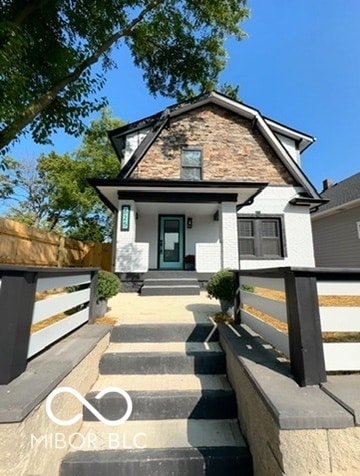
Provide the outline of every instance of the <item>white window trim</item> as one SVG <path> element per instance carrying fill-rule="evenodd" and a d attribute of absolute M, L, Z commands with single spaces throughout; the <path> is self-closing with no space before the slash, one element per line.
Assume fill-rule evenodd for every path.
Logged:
<path fill-rule="evenodd" d="M 360 238 L 360 221 L 358 222 L 356 222 L 357 229 L 357 233 L 359 240 Z"/>

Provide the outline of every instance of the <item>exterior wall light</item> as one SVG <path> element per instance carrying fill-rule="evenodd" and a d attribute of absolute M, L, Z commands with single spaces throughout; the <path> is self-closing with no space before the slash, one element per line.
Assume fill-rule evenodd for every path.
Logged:
<path fill-rule="evenodd" d="M 193 221 L 191 217 L 188 217 L 187 220 L 187 228 L 190 229 L 191 229 L 193 225 Z"/>

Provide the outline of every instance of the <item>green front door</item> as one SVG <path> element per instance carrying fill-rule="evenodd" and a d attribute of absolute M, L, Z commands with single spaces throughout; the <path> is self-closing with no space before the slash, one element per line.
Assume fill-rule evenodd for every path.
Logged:
<path fill-rule="evenodd" d="M 184 216 L 160 216 L 159 233 L 159 269 L 183 269 L 184 265 Z"/>

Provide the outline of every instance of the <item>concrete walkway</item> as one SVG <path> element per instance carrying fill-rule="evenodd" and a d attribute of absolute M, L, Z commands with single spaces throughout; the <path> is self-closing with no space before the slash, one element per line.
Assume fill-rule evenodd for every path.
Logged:
<path fill-rule="evenodd" d="M 133 324 L 137 323 L 141 324 L 160 323 L 202 323 L 209 322 L 209 317 L 213 316 L 220 311 L 220 306 L 217 300 L 210 300 L 206 291 L 202 291 L 199 295 L 191 296 L 140 296 L 136 293 L 120 293 L 109 301 L 107 315 L 117 319 L 117 324 Z"/>

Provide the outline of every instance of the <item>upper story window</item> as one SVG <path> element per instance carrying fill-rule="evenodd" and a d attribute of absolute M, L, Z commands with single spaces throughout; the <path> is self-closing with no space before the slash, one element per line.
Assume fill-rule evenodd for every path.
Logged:
<path fill-rule="evenodd" d="M 285 251 L 282 221 L 281 217 L 267 217 L 262 215 L 254 217 L 240 217 L 238 221 L 239 252 L 242 259 L 282 259 L 285 255 Z"/>
<path fill-rule="evenodd" d="M 198 148 L 183 148 L 181 158 L 181 178 L 184 180 L 202 180 L 202 150 Z"/>

